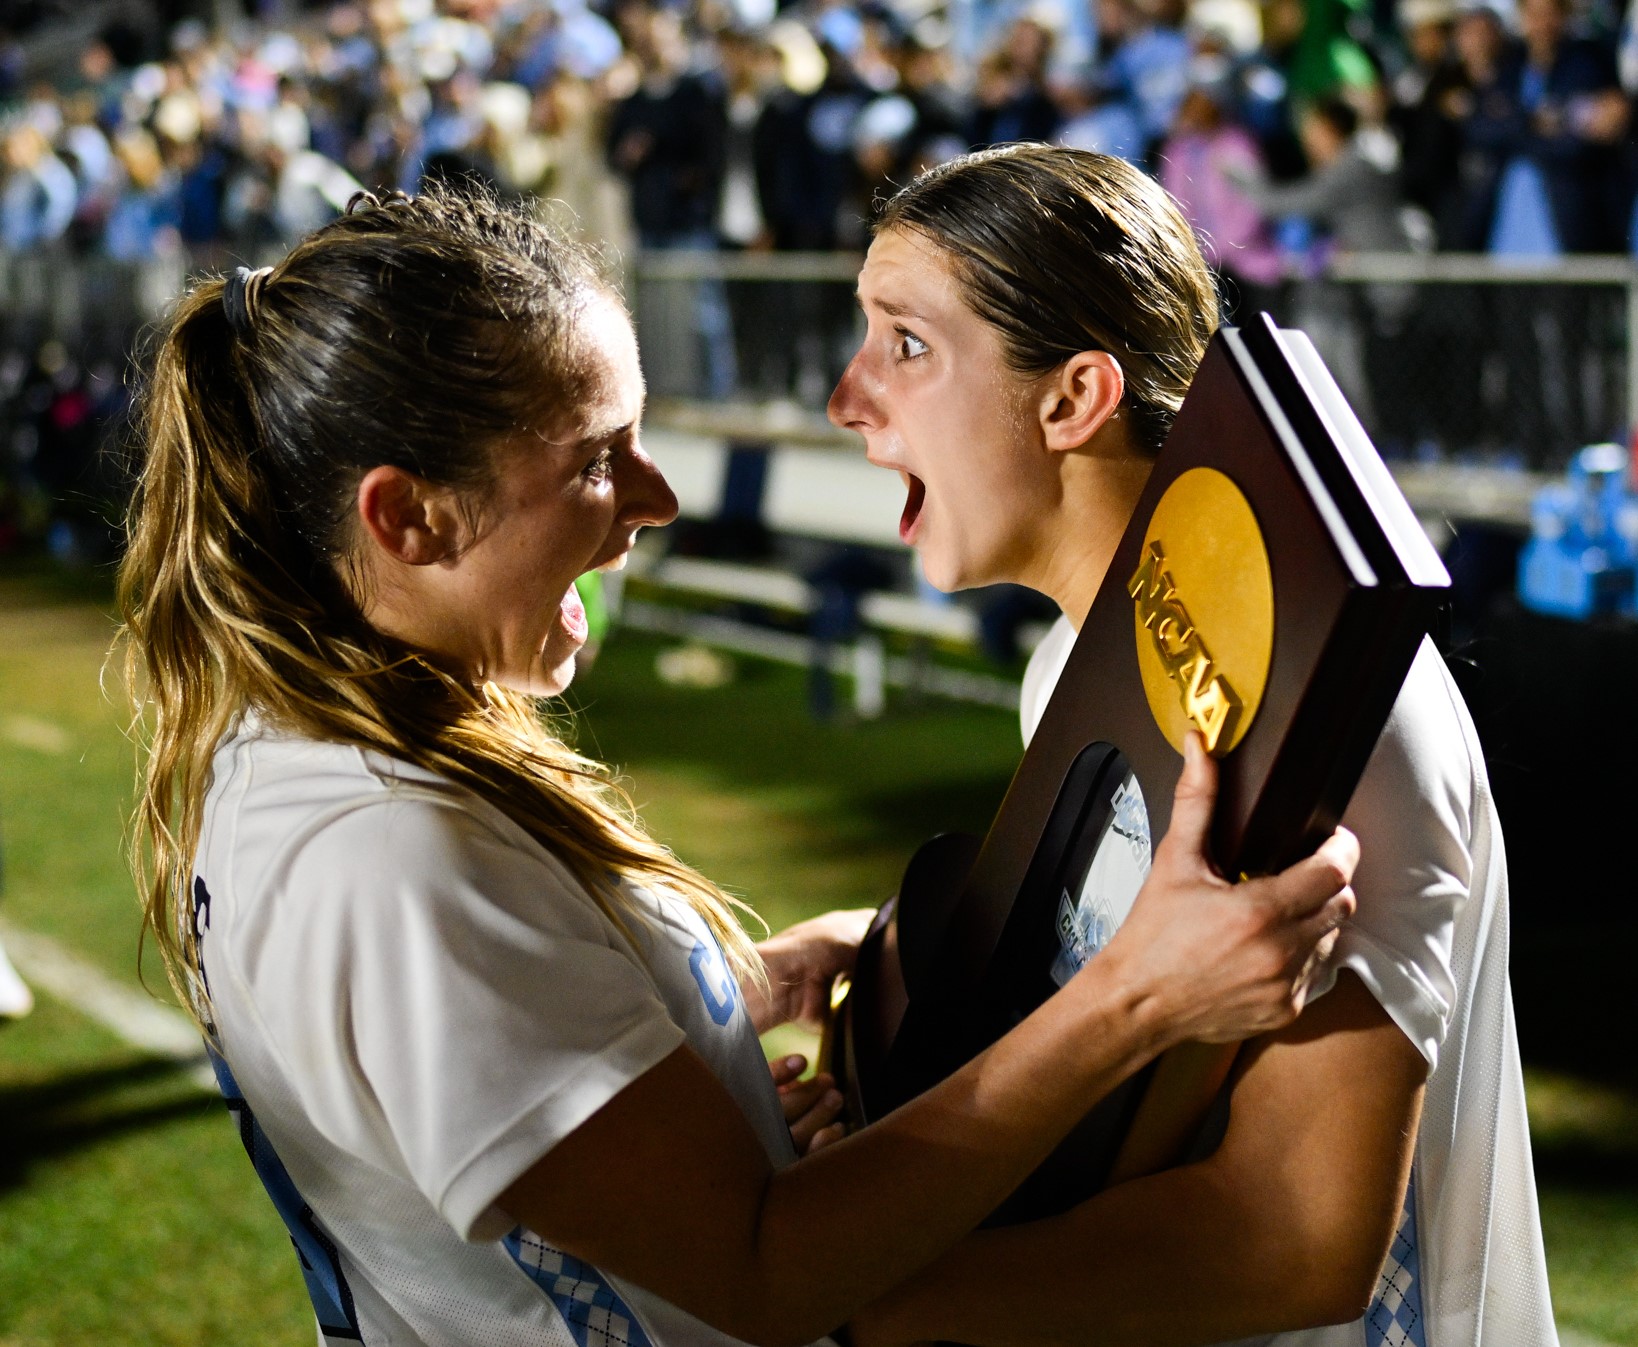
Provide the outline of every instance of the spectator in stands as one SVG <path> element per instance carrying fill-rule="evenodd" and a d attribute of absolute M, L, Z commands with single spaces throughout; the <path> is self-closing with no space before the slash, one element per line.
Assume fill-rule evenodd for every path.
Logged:
<path fill-rule="evenodd" d="M 1459 246 L 1461 206 L 1460 165 L 1462 142 L 1462 115 L 1469 83 L 1451 42 L 1458 11 L 1457 0 L 1399 0 L 1398 13 L 1409 61 L 1392 83 L 1389 123 L 1401 146 L 1401 180 L 1405 199 L 1425 211 L 1433 222 L 1441 248 Z"/>
<path fill-rule="evenodd" d="M 1261 181 L 1267 174 L 1261 151 L 1253 135 L 1229 119 L 1228 109 L 1232 96 L 1224 61 L 1204 61 L 1181 103 L 1173 131 L 1164 142 L 1159 157 L 1159 179 L 1178 202 L 1197 233 L 1207 260 L 1224 280 L 1231 317 L 1275 309 L 1283 265 L 1266 216 L 1235 178 Z"/>
<path fill-rule="evenodd" d="M 75 213 L 78 197 L 74 174 L 54 152 L 46 135 L 36 126 L 27 122 L 13 127 L 0 144 L 0 168 L 4 168 L 4 178 L 0 182 L 0 245 L 12 252 L 25 252 L 56 242 L 65 235 Z"/>
<path fill-rule="evenodd" d="M 1060 80 L 1055 92 L 1064 120 L 1055 137 L 1056 143 L 1072 148 L 1115 156 L 1139 166 L 1144 165 L 1149 148 L 1137 108 L 1128 100 L 1104 87 L 1095 74 L 1083 73 Z"/>
<path fill-rule="evenodd" d="M 1307 176 L 1294 182 L 1274 183 L 1240 167 L 1224 169 L 1229 178 L 1268 216 L 1300 216 L 1312 222 L 1336 249 L 1351 252 L 1402 252 L 1414 246 L 1398 181 L 1398 147 L 1382 128 L 1362 128 L 1355 107 L 1338 96 L 1308 104 L 1298 121 L 1301 142 L 1311 168 Z M 1299 297 L 1300 324 L 1314 329 L 1312 335 L 1328 357 L 1340 382 L 1367 419 L 1376 419 L 1402 447 L 1408 441 L 1421 410 L 1402 395 L 1418 366 L 1409 363 L 1405 335 L 1416 292 L 1408 285 L 1377 283 L 1344 291 L 1322 280 L 1305 285 Z"/>
<path fill-rule="evenodd" d="M 855 153 L 855 138 L 859 117 L 874 96 L 853 71 L 843 47 L 851 40 L 849 25 L 833 23 L 817 39 L 801 26 L 778 25 L 774 40 L 781 53 L 781 86 L 770 96 L 754 135 L 762 211 L 774 246 L 777 250 L 827 250 L 858 245 L 864 234 L 869 208 Z M 850 294 L 840 287 L 792 286 L 782 310 L 787 325 L 780 344 L 786 358 L 788 390 L 811 401 L 819 401 L 845 364 L 854 308 Z"/>
<path fill-rule="evenodd" d="M 967 115 L 963 98 L 955 86 L 953 55 L 947 33 L 939 30 L 929 33 L 926 25 L 919 25 L 906 34 L 900 48 L 901 93 L 914 107 L 916 121 L 905 146 L 906 156 L 899 170 L 899 183 L 906 182 L 925 169 L 965 151 L 964 128 Z"/>
<path fill-rule="evenodd" d="M 970 144 L 977 146 L 1031 140 L 1051 140 L 1063 119 L 1047 85 L 1047 77 L 1056 33 L 1045 14 L 1030 12 L 1018 16 L 1009 26 L 1000 45 L 980 62 L 975 89 L 975 105 L 969 129 Z"/>
<path fill-rule="evenodd" d="M 772 249 L 773 234 L 763 213 L 757 173 L 756 131 L 779 75 L 778 57 L 770 45 L 756 33 L 728 30 L 719 36 L 726 95 L 726 136 L 721 190 L 715 225 L 722 247 L 738 252 L 764 252 Z M 780 327 L 785 317 L 770 303 L 767 284 L 752 281 L 727 284 L 727 294 L 732 321 L 740 394 L 773 398 L 780 393 Z"/>
<path fill-rule="evenodd" d="M 1375 89 L 1379 78 L 1370 57 L 1348 31 L 1348 19 L 1363 7 L 1363 0 L 1270 0 L 1262 5 L 1263 43 L 1241 73 L 1242 115 L 1261 142 L 1273 178 L 1280 180 L 1301 175 L 1306 163 L 1297 130 L 1298 109 L 1318 99 L 1338 97 L 1357 103 L 1359 91 Z"/>
<path fill-rule="evenodd" d="M 903 35 L 896 48 L 897 78 L 892 89 L 879 94 L 862 110 L 854 131 L 855 151 L 866 201 L 871 205 L 904 184 L 926 168 L 966 151 L 967 110 L 950 82 L 949 53 L 946 43 L 928 40 L 912 31 Z"/>
<path fill-rule="evenodd" d="M 77 250 L 84 252 L 96 247 L 119 185 L 121 173 L 108 137 L 98 123 L 96 101 L 92 95 L 83 91 L 64 98 L 62 106 L 63 124 L 59 139 L 61 157 L 74 173 L 76 184 L 76 209 L 69 233 Z"/>
<path fill-rule="evenodd" d="M 1265 44 L 1282 62 L 1292 100 L 1299 105 L 1322 98 L 1351 95 L 1377 88 L 1378 68 L 1350 30 L 1350 22 L 1368 10 L 1367 0 L 1270 0 L 1264 6 Z"/>
<path fill-rule="evenodd" d="M 608 130 L 608 152 L 611 165 L 629 181 L 635 226 L 643 247 L 714 246 L 714 223 L 721 192 L 727 122 L 724 90 L 717 76 L 691 70 L 686 34 L 675 11 L 659 9 L 631 17 L 624 35 L 641 69 L 638 87 L 615 106 Z"/>
<path fill-rule="evenodd" d="M 1521 41 L 1511 41 L 1489 4 L 1463 16 L 1456 43 L 1472 86 L 1471 105 L 1463 125 L 1467 241 L 1496 255 L 1545 257 L 1619 247 L 1625 239 L 1626 205 L 1613 188 L 1620 181 L 1616 148 L 1628 125 L 1630 109 L 1619 85 L 1613 46 L 1569 31 L 1568 0 L 1525 0 L 1520 9 Z M 1512 287 L 1488 300 L 1507 373 L 1503 406 L 1492 412 L 1491 424 L 1505 447 L 1537 467 L 1608 429 L 1589 415 L 1585 392 L 1590 361 L 1595 384 L 1608 378 L 1597 369 L 1604 357 L 1588 339 L 1595 303 L 1576 287 Z"/>
<path fill-rule="evenodd" d="M 722 188 L 728 125 L 725 93 L 717 73 L 691 70 L 687 36 L 676 10 L 631 10 L 626 12 L 624 37 L 639 65 L 639 86 L 614 107 L 608 130 L 608 163 L 628 181 L 634 226 L 640 245 L 657 249 L 715 249 L 718 242 L 715 226 Z M 694 286 L 693 316 L 705 366 L 702 394 L 718 399 L 730 396 L 738 382 L 729 308 L 722 282 L 708 279 Z"/>
<path fill-rule="evenodd" d="M 634 244 L 627 182 L 610 168 L 605 155 L 610 105 L 605 89 L 624 72 L 616 65 L 603 70 L 590 62 L 561 72 L 535 94 L 529 124 L 533 135 L 539 136 L 545 174 L 533 184 L 543 210 L 557 210 L 552 201 L 566 209 L 574 232 L 623 256 Z"/>
<path fill-rule="evenodd" d="M 1464 194 L 1462 184 L 1463 117 L 1471 102 L 1471 82 L 1453 47 L 1453 33 L 1459 12 L 1456 0 L 1400 0 L 1397 11 L 1409 61 L 1392 82 L 1389 123 L 1402 149 L 1401 181 L 1406 201 L 1424 214 L 1439 249 L 1460 249 L 1463 245 Z M 1436 456 L 1445 447 L 1459 446 L 1474 435 L 1472 409 L 1480 403 L 1484 350 L 1472 334 L 1481 329 L 1485 305 L 1471 287 L 1437 287 L 1417 294 L 1404 334 L 1409 368 L 1441 368 L 1439 396 L 1419 395 L 1429 381 L 1415 378 L 1404 421 L 1392 429 L 1424 457 Z"/>
<path fill-rule="evenodd" d="M 182 216 L 181 194 L 176 176 L 165 164 L 153 135 L 138 126 L 125 130 L 115 143 L 115 155 L 123 180 L 105 225 L 104 246 L 109 256 L 121 262 L 144 262 L 176 248 L 180 241 L 178 232 Z"/>
<path fill-rule="evenodd" d="M 1141 165 L 1153 163 L 1153 153 L 1172 128 L 1188 87 L 1192 45 L 1182 30 L 1184 7 L 1175 0 L 1099 0 L 1099 40 L 1102 51 L 1099 79 L 1110 97 L 1133 110 L 1143 147 Z"/>
<path fill-rule="evenodd" d="M 364 188 L 347 170 L 318 152 L 308 149 L 289 151 L 278 145 L 269 145 L 266 151 L 273 180 L 273 219 L 280 238 L 287 238 L 308 232 L 341 213 L 350 199 Z M 457 176 L 474 176 L 484 182 L 481 171 L 458 161 L 448 171 Z M 427 166 L 436 174 L 435 159 Z"/>
<path fill-rule="evenodd" d="M 93 102 L 96 120 L 106 125 L 117 121 L 120 114 L 119 104 L 128 83 L 128 75 L 122 71 L 112 49 L 106 40 L 98 38 L 87 43 L 81 50 L 73 83 L 90 96 Z"/>
<path fill-rule="evenodd" d="M 198 250 L 201 262 L 209 262 L 224 237 L 223 205 L 233 158 L 227 146 L 214 137 L 180 142 L 163 141 L 161 146 L 167 162 L 177 172 L 180 207 L 180 232 L 184 242 Z"/>
<path fill-rule="evenodd" d="M 1492 96 L 1477 105 L 1468 126 L 1469 142 L 1487 151 L 1501 166 L 1491 244 L 1516 227 L 1507 212 L 1528 209 L 1521 189 L 1509 193 L 1505 179 L 1515 165 L 1532 169 L 1545 193 L 1549 227 L 1558 251 L 1571 252 L 1618 251 L 1625 246 L 1626 203 L 1615 198 L 1610 186 L 1619 180 L 1615 148 L 1626 132 L 1631 112 L 1620 87 L 1613 45 L 1571 32 L 1569 0 L 1522 0 L 1519 11 L 1522 41 L 1501 48 L 1487 92 Z"/>
<path fill-rule="evenodd" d="M 414 141 L 405 151 L 399 175 L 399 188 L 413 194 L 424 181 L 457 182 L 467 180 L 486 186 L 495 186 L 499 176 L 483 145 L 485 122 L 481 100 L 482 83 L 475 71 L 458 64 L 454 53 L 438 48 L 428 54 L 434 73 L 427 85 L 429 112 L 416 128 Z"/>
<path fill-rule="evenodd" d="M 772 246 L 772 235 L 762 210 L 757 178 L 755 131 L 779 77 L 778 57 L 770 45 L 756 33 L 728 30 L 718 38 L 726 100 L 725 141 L 721 187 L 716 216 L 716 230 L 724 245 L 739 250 L 761 250 Z"/>

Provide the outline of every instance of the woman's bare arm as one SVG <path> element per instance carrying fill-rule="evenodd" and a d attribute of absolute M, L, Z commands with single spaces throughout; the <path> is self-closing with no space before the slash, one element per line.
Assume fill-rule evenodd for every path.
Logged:
<path fill-rule="evenodd" d="M 1314 856 L 1273 879 L 1230 887 L 1204 861 L 1205 836 L 1215 796 L 1215 771 L 1192 739 L 1171 826 L 1133 913 L 1108 947 L 1040 1010 L 952 1077 L 882 1121 L 776 1173 L 733 1100 L 692 1050 L 682 1047 L 620 1093 L 500 1196 L 503 1208 L 560 1248 L 650 1289 L 717 1327 L 756 1343 L 808 1343 L 936 1257 L 998 1204 L 1105 1092 L 1171 1044 L 1189 1038 L 1225 1041 L 1289 1023 L 1301 1006 L 1312 949 L 1353 907 L 1347 884 L 1358 852 L 1350 835 L 1340 831 Z"/>
<path fill-rule="evenodd" d="M 1114 1188 L 1055 1220 L 976 1234 L 855 1320 L 858 1347 L 948 1338 L 985 1347 L 1082 1347 L 1094 1325 L 1100 1347 L 1182 1347 L 1353 1320 L 1366 1310 L 1399 1216 L 1413 1151 L 1426 1070 L 1423 1057 L 1353 974 L 1344 971 L 1333 991 L 1310 1007 L 1294 1025 L 1257 1043 L 1236 1086 L 1227 1136 L 1210 1159 Z"/>

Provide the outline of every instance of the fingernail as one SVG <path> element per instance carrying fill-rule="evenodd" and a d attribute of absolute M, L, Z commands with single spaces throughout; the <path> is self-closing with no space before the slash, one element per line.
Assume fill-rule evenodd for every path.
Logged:
<path fill-rule="evenodd" d="M 790 1055 L 785 1058 L 784 1064 L 787 1069 L 798 1070 L 806 1065 L 805 1058 L 799 1055 Z"/>

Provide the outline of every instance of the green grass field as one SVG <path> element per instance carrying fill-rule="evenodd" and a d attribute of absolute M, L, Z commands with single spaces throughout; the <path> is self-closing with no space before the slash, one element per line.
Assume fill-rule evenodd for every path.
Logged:
<path fill-rule="evenodd" d="M 261 1347 L 309 1347 L 313 1335 L 293 1254 L 222 1110 L 173 1063 L 132 1049 L 74 1009 L 44 996 L 33 1017 L 0 1029 L 0 1347 L 184 1347 L 251 1342 Z M 688 859 L 756 905 L 774 927 L 831 906 L 875 904 L 891 892 L 910 850 L 934 831 L 985 826 L 1017 759 L 1016 727 L 1008 715 L 932 702 L 896 707 L 879 723 L 816 725 L 806 717 L 800 671 L 744 661 L 730 686 L 709 691 L 668 686 L 655 677 L 656 641 L 619 633 L 575 692 L 581 746 L 621 765 L 651 827 Z M 137 917 L 120 845 L 133 768 L 116 669 L 103 670 L 112 624 L 97 588 L 16 570 L 0 574 L 0 833 L 7 885 L 0 915 L 15 926 L 52 937 L 117 979 L 137 985 Z M 1638 1346 L 1638 1098 L 1611 1087 L 1538 1071 L 1529 1080 L 1550 1266 L 1561 1323 L 1598 1341 Z"/>

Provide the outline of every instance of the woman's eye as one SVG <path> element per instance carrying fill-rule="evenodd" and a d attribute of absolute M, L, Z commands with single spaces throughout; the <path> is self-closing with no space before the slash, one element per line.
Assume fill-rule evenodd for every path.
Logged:
<path fill-rule="evenodd" d="M 589 462 L 583 471 L 583 475 L 590 479 L 599 481 L 607 479 L 611 475 L 613 459 L 613 448 L 604 448 Z"/>
<path fill-rule="evenodd" d="M 912 360 L 926 354 L 929 348 L 919 337 L 904 329 L 896 329 L 900 339 L 897 345 L 896 353 L 899 360 Z"/>

